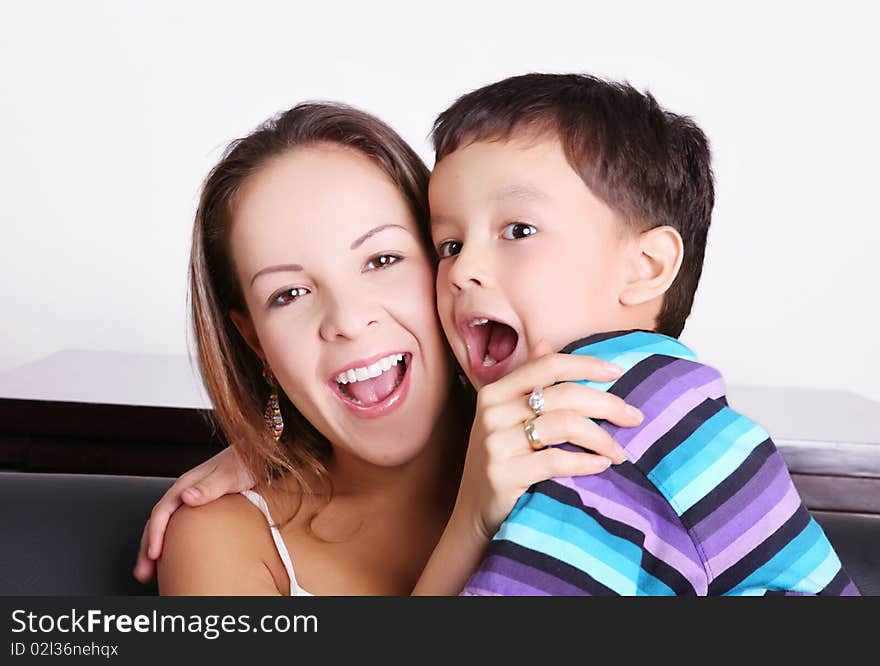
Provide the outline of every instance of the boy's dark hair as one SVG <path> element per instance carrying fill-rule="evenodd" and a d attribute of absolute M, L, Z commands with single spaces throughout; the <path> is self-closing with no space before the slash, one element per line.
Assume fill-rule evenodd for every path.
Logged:
<path fill-rule="evenodd" d="M 462 96 L 436 119 L 432 133 L 437 163 L 462 145 L 475 141 L 509 139 L 515 132 L 552 133 L 559 138 L 570 164 L 594 194 L 639 229 L 668 225 L 678 230 L 684 240 L 684 256 L 680 271 L 665 296 L 655 330 L 677 338 L 691 309 L 701 272 L 714 198 L 710 151 L 707 137 L 691 119 L 662 109 L 650 93 L 641 93 L 627 83 L 612 82 L 588 75 L 531 73 L 502 80 Z"/>

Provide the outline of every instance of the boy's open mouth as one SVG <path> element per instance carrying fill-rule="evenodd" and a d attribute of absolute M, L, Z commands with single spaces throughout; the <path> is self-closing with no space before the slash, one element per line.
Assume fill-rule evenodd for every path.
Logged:
<path fill-rule="evenodd" d="M 363 406 L 376 405 L 390 396 L 400 385 L 406 374 L 410 357 L 410 353 L 395 353 L 384 357 L 367 366 L 351 369 L 338 375 L 335 379 L 337 391 L 343 398 L 354 405 Z"/>
<path fill-rule="evenodd" d="M 485 381 L 493 381 L 505 373 L 507 362 L 511 359 L 518 344 L 519 335 L 512 327 L 502 322 L 483 317 L 476 317 L 469 320 L 462 328 L 465 343 L 468 350 L 471 366 L 476 376 Z"/>

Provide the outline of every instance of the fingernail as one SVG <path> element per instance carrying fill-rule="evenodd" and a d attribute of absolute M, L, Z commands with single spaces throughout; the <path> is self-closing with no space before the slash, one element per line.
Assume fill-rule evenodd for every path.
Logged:
<path fill-rule="evenodd" d="M 627 415 L 632 418 L 638 420 L 639 424 L 643 420 L 644 416 L 640 410 L 635 407 L 631 405 L 627 405 L 625 410 Z"/>
<path fill-rule="evenodd" d="M 609 362 L 604 362 L 604 365 L 608 372 L 616 376 L 621 376 L 624 372 L 623 368 L 613 363 Z"/>
<path fill-rule="evenodd" d="M 153 545 L 148 548 L 148 556 L 152 559 L 156 559 L 156 549 Z"/>
<path fill-rule="evenodd" d="M 611 459 L 604 456 L 600 456 L 600 460 L 603 464 L 604 465 L 602 469 L 607 469 L 612 464 L 612 460 Z"/>
<path fill-rule="evenodd" d="M 186 489 L 185 493 L 192 499 L 196 499 L 200 498 L 202 493 L 198 487 L 191 487 Z"/>

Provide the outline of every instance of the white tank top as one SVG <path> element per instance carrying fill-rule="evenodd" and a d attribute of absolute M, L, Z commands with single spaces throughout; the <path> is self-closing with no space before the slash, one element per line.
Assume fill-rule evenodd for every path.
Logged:
<path fill-rule="evenodd" d="M 293 567 L 288 550 L 277 527 L 270 514 L 267 504 L 261 495 L 251 490 L 245 490 L 240 492 L 263 513 L 270 527 L 274 543 L 288 575 L 290 583 L 290 596 L 312 596 L 311 594 L 300 587 L 295 577 Z"/>

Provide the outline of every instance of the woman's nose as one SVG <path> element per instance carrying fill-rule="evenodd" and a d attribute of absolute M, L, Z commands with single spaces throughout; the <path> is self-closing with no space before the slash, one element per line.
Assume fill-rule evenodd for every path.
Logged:
<path fill-rule="evenodd" d="M 352 290 L 329 298 L 326 311 L 320 326 L 320 337 L 326 341 L 333 341 L 341 338 L 350 339 L 355 339 L 369 327 L 379 325 L 378 308 L 374 301 L 365 295 Z"/>

